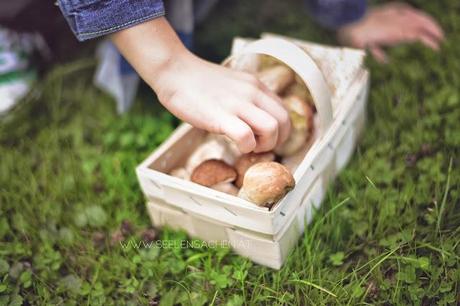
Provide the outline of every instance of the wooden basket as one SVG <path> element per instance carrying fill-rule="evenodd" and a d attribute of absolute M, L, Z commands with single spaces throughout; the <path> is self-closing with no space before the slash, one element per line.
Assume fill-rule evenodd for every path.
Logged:
<path fill-rule="evenodd" d="M 296 187 L 271 209 L 259 207 L 242 199 L 187 181 L 167 175 L 172 169 L 183 165 L 190 154 L 205 138 L 208 133 L 183 123 L 162 145 L 137 167 L 136 172 L 142 189 L 147 199 L 147 208 L 153 224 L 158 227 L 167 226 L 177 229 L 183 229 L 191 236 L 212 242 L 230 245 L 236 253 L 249 258 L 255 262 L 276 269 L 280 268 L 312 217 L 313 207 L 318 208 L 325 194 L 328 184 L 346 164 L 353 153 L 356 143 L 365 121 L 365 108 L 368 90 L 369 74 L 362 66 L 364 53 L 357 50 L 327 47 L 265 33 L 262 39 L 254 41 L 240 38 L 235 38 L 230 59 L 249 54 L 263 54 L 272 56 L 283 62 L 297 73 L 309 89 L 316 107 L 319 120 L 319 134 L 294 173 Z"/>

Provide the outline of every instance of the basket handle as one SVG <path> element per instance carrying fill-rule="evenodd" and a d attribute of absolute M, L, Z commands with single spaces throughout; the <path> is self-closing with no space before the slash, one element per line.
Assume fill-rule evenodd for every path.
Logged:
<path fill-rule="evenodd" d="M 325 133 L 332 122 L 333 118 L 331 98 L 331 94 L 323 75 L 321 71 L 314 61 L 307 52 L 291 42 L 284 39 L 276 38 L 266 38 L 254 41 L 247 44 L 240 50 L 226 59 L 223 63 L 225 65 L 229 64 L 231 60 L 241 55 L 254 54 L 262 54 L 271 56 L 281 61 L 294 71 L 304 82 L 310 92 L 317 110 L 320 121 L 320 137 Z"/>

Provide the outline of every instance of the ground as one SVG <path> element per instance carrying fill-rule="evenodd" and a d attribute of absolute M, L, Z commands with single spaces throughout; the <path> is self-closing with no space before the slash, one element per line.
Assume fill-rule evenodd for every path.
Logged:
<path fill-rule="evenodd" d="M 201 304 L 240 305 L 319 305 L 323 304 L 452 305 L 460 303 L 460 105 L 460 4 L 456 1 L 417 1 L 416 3 L 439 19 L 448 36 L 439 54 L 417 45 L 393 48 L 390 65 L 382 66 L 368 59 L 372 80 L 366 129 L 352 160 L 330 188 L 322 207 L 281 270 L 276 271 L 253 264 L 225 249 L 191 248 L 187 249 L 167 248 L 122 247 L 117 241 L 182 240 L 186 234 L 167 230 L 156 232 L 151 229 L 134 171 L 135 166 L 169 135 L 179 122 L 160 107 L 145 86 L 138 97 L 134 109 L 121 117 L 116 114 L 113 101 L 91 85 L 95 62 L 89 55 L 79 55 L 53 65 L 18 108 L 0 121 L 0 304 L 75 305 Z M 235 35 L 255 36 L 262 31 L 271 31 L 321 42 L 334 43 L 333 34 L 318 30 L 308 20 L 299 1 L 256 1 L 224 2 L 197 34 L 198 53 L 219 61 L 228 53 L 231 39 Z"/>

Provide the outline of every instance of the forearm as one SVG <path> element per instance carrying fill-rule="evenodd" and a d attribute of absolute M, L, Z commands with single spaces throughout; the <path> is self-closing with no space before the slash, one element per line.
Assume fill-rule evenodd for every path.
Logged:
<path fill-rule="evenodd" d="M 212 133 L 225 134 L 236 142 L 240 150 L 245 153 L 252 151 L 260 152 L 271 150 L 277 145 L 285 141 L 289 133 L 290 125 L 289 116 L 277 96 L 260 83 L 255 76 L 240 71 L 236 71 L 204 60 L 194 55 L 185 48 L 167 21 L 163 18 L 159 18 L 113 34 L 111 38 L 121 52 L 143 78 L 157 94 L 159 101 L 174 115 L 198 128 L 206 130 Z"/>
<path fill-rule="evenodd" d="M 177 65 L 181 60 L 193 56 L 182 43 L 164 16 L 120 31 L 111 35 L 111 39 L 120 51 L 145 81 L 155 90 L 158 88 L 158 84 L 162 74 L 172 69 L 174 65 Z"/>

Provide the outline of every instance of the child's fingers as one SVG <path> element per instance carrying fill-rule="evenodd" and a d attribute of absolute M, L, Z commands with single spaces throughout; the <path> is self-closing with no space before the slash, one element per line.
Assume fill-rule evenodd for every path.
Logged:
<path fill-rule="evenodd" d="M 221 132 L 231 138 L 237 145 L 239 150 L 243 153 L 248 153 L 253 151 L 256 147 L 256 141 L 255 136 L 250 126 L 240 119 L 234 116 L 228 116 L 221 119 L 220 127 Z"/>
<path fill-rule="evenodd" d="M 269 114 L 263 110 L 253 105 L 250 105 L 240 111 L 239 117 L 247 123 L 251 127 L 253 132 L 256 137 L 256 146 L 253 152 L 263 152 L 272 150 L 275 146 L 278 140 L 278 121 Z"/>
<path fill-rule="evenodd" d="M 411 13 L 410 14 L 411 18 L 417 22 L 419 28 L 428 33 L 437 39 L 437 40 L 442 41 L 444 38 L 444 32 L 440 25 L 439 24 L 434 18 L 427 14 L 422 11 L 413 9 Z"/>
<path fill-rule="evenodd" d="M 412 7 L 406 3 L 404 2 L 394 1 L 396 2 L 391 2 L 383 5 L 383 7 L 391 8 L 397 12 L 408 10 L 412 9 Z"/>
<path fill-rule="evenodd" d="M 255 102 L 257 106 L 268 113 L 274 118 L 278 121 L 278 129 L 279 127 L 278 135 L 278 139 L 277 144 L 280 144 L 287 140 L 290 133 L 291 125 L 290 119 L 288 113 L 282 105 L 279 97 L 273 93 L 267 90 L 266 92 L 262 92 L 259 98 Z"/>
<path fill-rule="evenodd" d="M 439 50 L 439 43 L 436 39 L 429 35 L 424 33 L 420 33 L 419 36 L 418 40 L 423 44 L 428 47 L 434 50 Z"/>
<path fill-rule="evenodd" d="M 374 58 L 380 63 L 388 63 L 388 59 L 386 54 L 384 50 L 381 47 L 377 46 L 372 46 L 368 48 Z"/>

